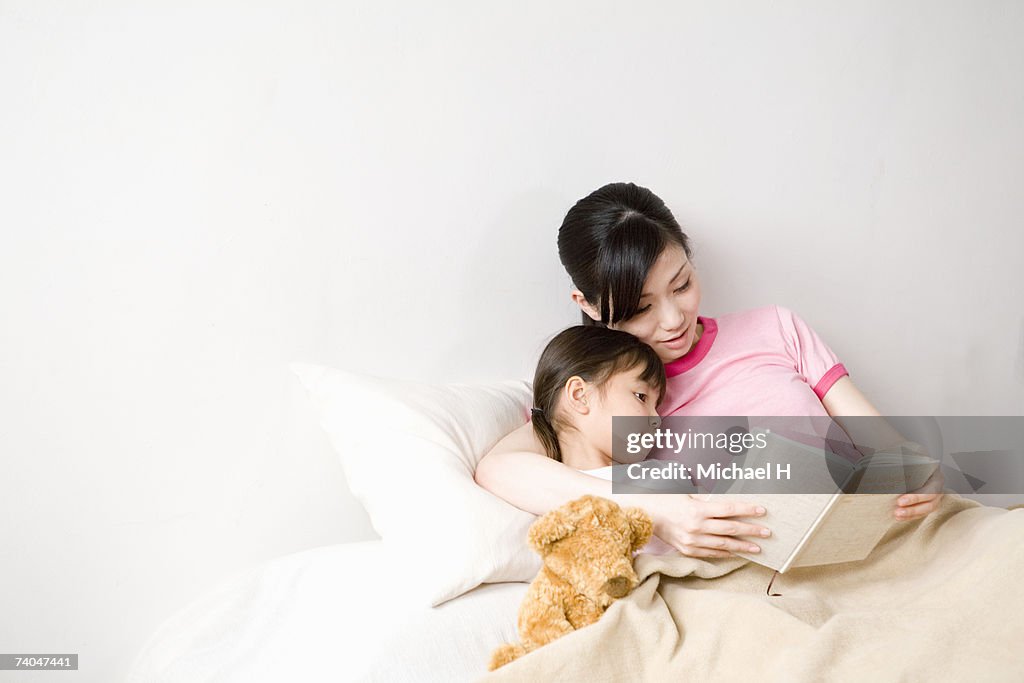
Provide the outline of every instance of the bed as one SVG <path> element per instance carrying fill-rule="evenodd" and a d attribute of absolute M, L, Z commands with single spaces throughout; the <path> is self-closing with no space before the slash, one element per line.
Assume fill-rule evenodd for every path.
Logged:
<path fill-rule="evenodd" d="M 478 459 L 504 434 L 525 422 L 532 396 L 528 384 L 520 379 L 481 385 L 433 385 L 408 382 L 306 364 L 291 365 L 310 400 L 302 408 L 316 413 L 338 455 L 351 492 L 363 505 L 382 540 L 326 546 L 275 559 L 241 573 L 167 618 L 137 655 L 128 678 L 129 683 L 192 683 L 273 681 L 472 681 L 485 674 L 491 652 L 502 642 L 516 639 L 516 613 L 529 581 L 539 569 L 539 560 L 524 540 L 534 517 L 503 502 L 476 485 L 472 477 Z"/>
<path fill-rule="evenodd" d="M 501 642 L 515 639 L 516 611 L 528 584 L 510 583 L 483 585 L 435 608 L 416 603 L 402 592 L 403 579 L 387 569 L 399 566 L 381 540 L 327 546 L 280 557 L 234 577 L 167 619 L 142 648 L 127 679 L 128 683 L 257 683 L 263 681 L 326 681 L 450 682 L 478 680 L 484 674 L 491 651 Z"/>
<path fill-rule="evenodd" d="M 531 402 L 528 384 L 517 381 L 472 386 L 418 384 L 299 364 L 293 366 L 337 452 L 350 487 L 384 540 L 327 546 L 275 559 L 235 577 L 166 620 L 137 656 L 128 683 L 200 683 L 284 680 L 319 681 L 757 680 L 794 681 L 847 680 L 1024 680 L 1024 657 L 1019 654 L 1024 625 L 1024 509 L 1008 510 L 949 494 L 940 509 L 921 521 L 894 526 L 866 561 L 789 571 L 774 585 L 780 596 L 765 595 L 772 572 L 740 558 L 704 560 L 676 555 L 641 554 L 636 561 L 641 586 L 611 607 L 602 619 L 490 674 L 485 670 L 490 654 L 500 643 L 515 641 L 517 608 L 540 562 L 524 541 L 534 517 L 492 496 L 472 481 L 476 463 L 499 438 L 524 422 Z"/>

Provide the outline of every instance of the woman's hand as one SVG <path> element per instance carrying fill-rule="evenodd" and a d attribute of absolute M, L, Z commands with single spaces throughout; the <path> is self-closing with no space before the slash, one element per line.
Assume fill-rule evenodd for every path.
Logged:
<path fill-rule="evenodd" d="M 855 443 L 872 446 L 878 439 L 884 444 L 896 443 L 902 446 L 910 446 L 903 437 L 882 418 L 881 414 L 851 381 L 849 377 L 845 376 L 836 381 L 822 399 L 826 411 L 840 424 Z M 922 518 L 939 507 L 943 494 L 944 479 L 941 469 L 937 469 L 922 487 L 899 497 L 894 515 L 897 520 L 906 521 Z M 860 422 L 853 420 L 844 420 L 844 416 L 872 416 L 879 419 Z M 868 434 L 860 433 L 866 425 Z"/>
<path fill-rule="evenodd" d="M 905 494 L 899 497 L 894 514 L 897 520 L 907 521 L 925 517 L 939 507 L 943 496 L 942 489 L 944 485 L 944 475 L 939 467 L 919 489 Z"/>
<path fill-rule="evenodd" d="M 642 500 L 635 502 L 652 517 L 655 535 L 687 556 L 707 558 L 712 557 L 731 557 L 734 552 L 760 552 L 760 547 L 735 536 L 750 536 L 761 537 L 770 535 L 770 530 L 762 526 L 732 519 L 736 517 L 760 517 L 765 514 L 764 509 L 752 504 L 736 502 L 714 502 L 701 500 L 685 494 L 642 495 Z"/>

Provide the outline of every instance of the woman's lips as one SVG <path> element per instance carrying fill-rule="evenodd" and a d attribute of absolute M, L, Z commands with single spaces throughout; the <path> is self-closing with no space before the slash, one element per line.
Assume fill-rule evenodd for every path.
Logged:
<path fill-rule="evenodd" d="M 684 347 L 689 338 L 690 328 L 688 327 L 682 334 L 675 338 L 661 342 L 666 346 L 672 349 L 679 349 Z"/>

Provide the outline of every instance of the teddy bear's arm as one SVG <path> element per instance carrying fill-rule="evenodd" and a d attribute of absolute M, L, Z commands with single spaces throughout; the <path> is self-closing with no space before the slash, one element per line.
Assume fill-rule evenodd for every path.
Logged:
<path fill-rule="evenodd" d="M 567 604 L 566 617 L 576 630 L 594 623 L 599 620 L 603 613 L 602 609 L 592 601 L 581 595 L 577 595 Z"/>
<path fill-rule="evenodd" d="M 547 601 L 536 601 L 524 607 L 519 616 L 519 629 L 523 644 L 527 651 L 531 651 L 575 630 L 560 607 Z"/>

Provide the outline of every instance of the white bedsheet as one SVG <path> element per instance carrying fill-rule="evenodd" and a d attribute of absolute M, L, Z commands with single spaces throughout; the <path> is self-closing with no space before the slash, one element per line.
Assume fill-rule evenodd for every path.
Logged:
<path fill-rule="evenodd" d="M 256 683 L 262 681 L 452 681 L 475 680 L 484 674 L 491 651 L 502 642 L 516 640 L 515 616 L 528 584 L 520 583 L 484 585 L 435 609 L 416 604 L 403 594 L 401 577 L 388 574 L 397 563 L 386 559 L 387 550 L 381 540 L 323 547 L 278 558 L 229 581 L 166 620 L 138 654 L 127 683 Z"/>

